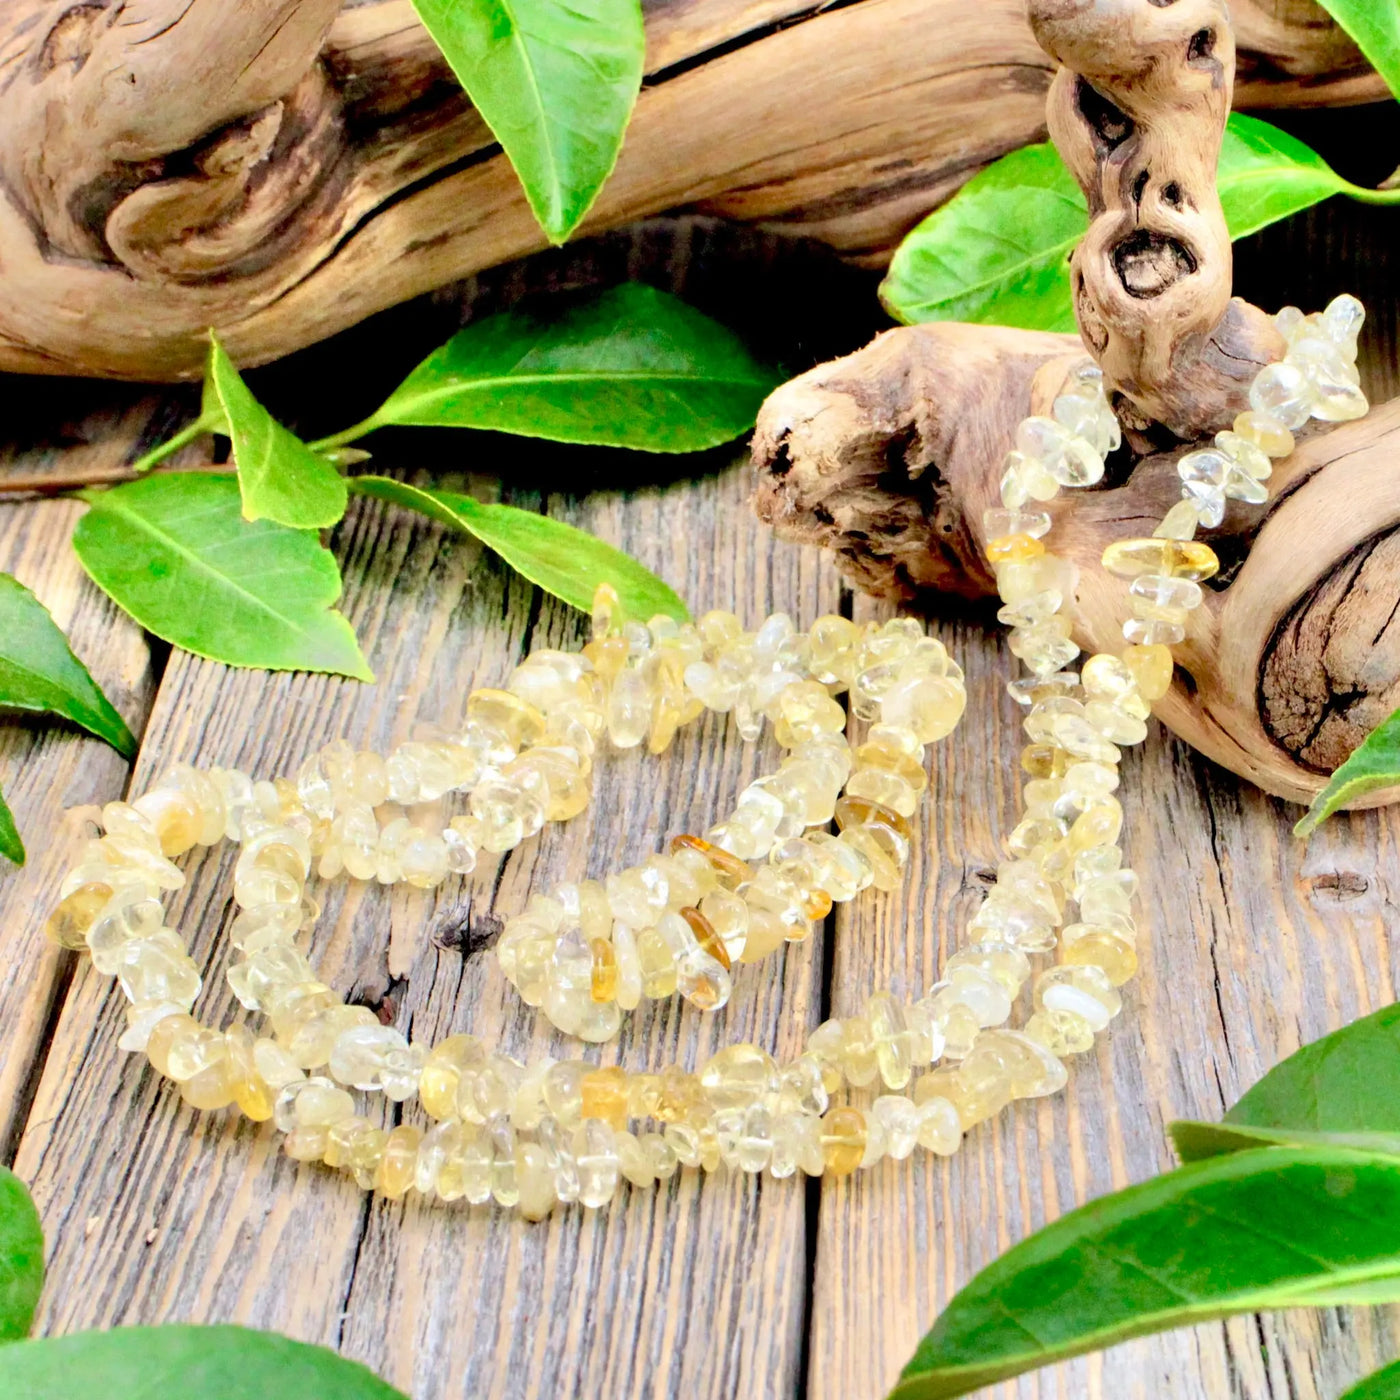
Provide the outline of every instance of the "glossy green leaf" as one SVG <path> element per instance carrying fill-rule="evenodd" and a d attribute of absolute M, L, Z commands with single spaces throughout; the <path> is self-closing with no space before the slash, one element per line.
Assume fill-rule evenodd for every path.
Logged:
<path fill-rule="evenodd" d="M 1338 1400 L 1400 1400 L 1400 1362 L 1395 1362 L 1375 1372 L 1344 1393 Z"/>
<path fill-rule="evenodd" d="M 61 715 L 86 729 L 129 758 L 136 753 L 136 741 L 122 719 L 74 653 L 47 609 L 30 590 L 9 574 L 0 574 L 0 705 Z"/>
<path fill-rule="evenodd" d="M 1343 806 L 1373 792 L 1400 784 L 1400 709 L 1379 724 L 1332 774 L 1327 784 L 1314 798 L 1307 812 L 1294 828 L 1295 836 L 1306 837 L 1320 824 Z"/>
<path fill-rule="evenodd" d="M 97 584 L 149 631 L 191 652 L 236 666 L 339 673 L 367 681 L 373 678 L 346 619 L 331 608 L 342 588 L 334 558 L 314 534 L 267 521 L 248 522 L 241 515 L 238 483 L 231 474 L 195 472 L 154 475 L 107 490 L 81 492 L 92 508 L 78 522 L 73 541 L 81 563 Z"/>
<path fill-rule="evenodd" d="M 1341 1146 L 1376 1154 L 1400 1158 L 1400 1134 L 1377 1132 L 1325 1132 L 1285 1126 L 1265 1127 L 1185 1120 L 1169 1124 L 1169 1131 L 1181 1162 L 1193 1162 L 1228 1153 L 1269 1146 Z"/>
<path fill-rule="evenodd" d="M 535 585 L 579 609 L 589 611 L 598 585 L 607 581 L 617 590 L 624 615 L 644 622 L 661 613 L 685 622 L 690 616 L 683 601 L 669 586 L 625 553 L 579 529 L 541 514 L 505 505 L 483 503 L 463 494 L 419 488 L 399 481 L 373 476 L 351 478 L 353 490 L 412 509 L 475 536 Z"/>
<path fill-rule="evenodd" d="M 1270 1070 L 1225 1114 L 1225 1123 L 1263 1128 L 1296 1128 L 1329 1133 L 1400 1133 L 1400 1006 L 1400 1002 L 1383 1008 L 1301 1048 Z"/>
<path fill-rule="evenodd" d="M 919 224 L 898 248 L 880 293 L 887 308 L 900 321 L 960 320 L 1059 331 L 1074 330 L 1068 263 L 1069 254 L 1087 229 L 1087 208 L 1081 192 L 1049 143 L 1014 151 L 974 177 L 951 201 Z M 1400 191 L 1370 191 L 1344 180 L 1304 143 L 1262 120 L 1232 113 L 1224 135 L 1218 171 L 1218 189 L 1231 236 L 1237 239 L 1339 193 L 1375 203 L 1400 203 Z"/>
<path fill-rule="evenodd" d="M 347 500 L 346 484 L 333 465 L 275 420 L 253 396 L 212 332 L 207 377 L 223 413 L 237 471 L 244 517 L 250 521 L 266 519 L 297 529 L 314 529 L 332 526 L 343 517 Z"/>
<path fill-rule="evenodd" d="M 1294 1148 L 1270 1147 L 1197 1162 L 1074 1211 L 1002 1255 L 957 1294 L 918 1349 L 892 1394 L 900 1400 L 932 1400 L 960 1395 L 1029 1370 L 1141 1335 L 1239 1313 L 1281 1307 L 1400 1299 L 1400 1161 L 1335 1147 Z"/>
<path fill-rule="evenodd" d="M 322 444 L 332 446 L 384 424 L 485 428 L 560 441 L 684 453 L 728 441 L 751 427 L 761 402 L 777 381 L 775 374 L 756 361 L 732 332 L 675 298 L 641 284 L 628 283 L 556 313 L 514 309 L 465 328 L 420 364 L 370 420 Z"/>
<path fill-rule="evenodd" d="M 402 1394 L 361 1365 L 324 1348 L 237 1326 L 170 1325 L 154 1327 L 125 1327 L 17 1343 L 3 1352 L 4 1395 L 8 1400 L 188 1400 L 406 1400 Z"/>
<path fill-rule="evenodd" d="M 1240 113 L 1232 113 L 1225 132 L 1219 168 L 1219 192 L 1232 238 L 1240 238 L 1337 194 L 1376 204 L 1400 204 L 1400 191 L 1370 190 L 1345 180 L 1305 143 L 1265 121 Z"/>
<path fill-rule="evenodd" d="M 1002 324 L 1069 333 L 1075 329 L 1069 278 L 1069 255 L 1088 227 L 1086 200 L 1052 145 L 1044 142 L 1012 152 L 973 177 L 949 202 L 927 217 L 899 244 L 879 293 L 890 314 L 907 323 L 941 320 Z"/>
<path fill-rule="evenodd" d="M 12 1342 L 27 1336 L 38 1301 L 44 1275 L 42 1230 L 36 1209 L 24 1184 L 7 1169 L 0 1167 L 0 1342 Z M 0 1360 L 0 1374 L 4 1374 L 4 1360 Z M 3 1355 L 6 1361 L 11 1353 L 7 1349 Z"/>
<path fill-rule="evenodd" d="M 1400 100 L 1400 4 L 1395 0 L 1319 0 L 1322 6 L 1347 32 L 1387 83 L 1392 93 Z"/>
<path fill-rule="evenodd" d="M 26 852 L 11 810 L 0 794 L 0 852 L 17 865 L 24 865 L 26 858 Z"/>
<path fill-rule="evenodd" d="M 592 0 L 584 6 L 564 0 L 413 0 L 416 11 L 515 168 L 537 220 L 552 241 L 562 243 L 581 220 L 613 168 L 641 85 L 645 41 L 640 0 Z"/>

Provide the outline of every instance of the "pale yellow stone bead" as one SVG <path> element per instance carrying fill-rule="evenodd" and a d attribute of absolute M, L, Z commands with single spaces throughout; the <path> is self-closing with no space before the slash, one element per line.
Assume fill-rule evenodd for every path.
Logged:
<path fill-rule="evenodd" d="M 927 1093 L 921 1098 L 916 1089 L 915 1106 L 917 1117 L 916 1134 L 918 1145 L 939 1156 L 952 1156 L 960 1149 L 963 1136 L 963 1128 L 957 1109 L 951 1101 L 937 1093 Z"/>
<path fill-rule="evenodd" d="M 1145 574 L 1160 575 L 1202 581 L 1213 576 L 1219 569 L 1218 559 L 1210 547 L 1200 542 L 1151 538 L 1118 540 L 1104 550 L 1103 565 L 1109 572 L 1124 578 L 1134 578 Z"/>
<path fill-rule="evenodd" d="M 882 723 L 910 729 L 923 744 L 936 742 L 951 733 L 961 718 L 966 704 L 966 695 L 961 683 L 946 676 L 924 675 L 898 680 L 885 694 L 881 707 Z"/>
<path fill-rule="evenodd" d="M 79 951 L 88 951 L 87 934 L 115 894 L 113 885 L 101 880 L 84 882 L 61 900 L 47 920 L 45 928 L 49 938 L 60 946 Z"/>
<path fill-rule="evenodd" d="M 775 738 L 786 749 L 826 733 L 838 733 L 844 730 L 846 719 L 845 711 L 829 694 L 826 687 L 814 681 L 802 681 L 786 686 L 778 695 L 769 710 L 775 724 Z"/>
<path fill-rule="evenodd" d="M 194 1078 L 213 1066 L 221 1064 L 229 1058 L 229 1045 L 224 1035 L 217 1030 L 183 1022 L 170 1032 L 165 1021 L 153 1028 L 152 1039 L 155 1043 L 155 1055 L 151 1062 L 170 1078 L 181 1083 Z M 148 1056 L 152 1047 L 148 1044 Z"/>
<path fill-rule="evenodd" d="M 851 1175 L 860 1166 L 865 1153 L 867 1138 L 866 1117 L 856 1108 L 847 1106 L 831 1110 L 822 1118 L 819 1139 L 826 1171 L 836 1177 Z"/>
<path fill-rule="evenodd" d="M 508 778 L 518 780 L 528 774 L 537 775 L 547 791 L 546 820 L 553 822 L 567 821 L 587 808 L 591 793 L 591 788 L 573 750 L 535 746 L 508 764 L 504 771 Z"/>
<path fill-rule="evenodd" d="M 625 1127 L 628 1117 L 628 1076 L 620 1067 L 613 1066 L 586 1071 L 580 1080 L 581 1117 L 600 1119 L 616 1130 Z"/>
<path fill-rule="evenodd" d="M 227 1055 L 180 1083 L 181 1098 L 191 1106 L 202 1111 L 212 1111 L 227 1107 L 234 1102 L 236 1084 L 230 1059 Z"/>
<path fill-rule="evenodd" d="M 147 1056 L 154 1069 L 165 1077 L 172 1077 L 169 1066 L 169 1054 L 172 1046 L 194 1034 L 202 1029 L 198 1021 L 188 1014 L 182 1013 L 167 1016 L 156 1022 L 149 1032 L 146 1048 Z"/>
<path fill-rule="evenodd" d="M 640 969 L 643 995 L 653 1000 L 672 996 L 676 991 L 677 968 L 675 959 L 665 939 L 653 927 L 640 930 L 636 936 L 637 953 Z"/>
<path fill-rule="evenodd" d="M 892 891 L 901 887 L 903 879 L 903 866 L 908 854 L 907 842 L 883 825 L 858 824 L 843 828 L 837 839 L 857 854 L 870 868 L 872 885 L 883 891 Z"/>
<path fill-rule="evenodd" d="M 1114 987 L 1122 986 L 1137 973 L 1138 959 L 1133 939 L 1119 929 L 1087 923 L 1078 923 L 1065 926 L 1060 939 L 1061 958 L 1065 963 L 1100 967 Z"/>
<path fill-rule="evenodd" d="M 604 581 L 599 583 L 593 595 L 591 613 L 591 637 L 596 641 L 611 637 L 621 627 L 622 617 L 620 598 L 614 586 Z"/>
<path fill-rule="evenodd" d="M 184 853 L 196 844 L 204 827 L 204 814 L 194 800 L 184 792 L 168 788 L 157 788 L 136 799 L 131 805 L 152 823 L 159 839 L 162 854 L 170 858 Z"/>
<path fill-rule="evenodd" d="M 1130 646 L 1124 649 L 1121 659 L 1133 677 L 1139 692 L 1147 702 L 1153 702 L 1165 695 L 1170 686 L 1174 670 L 1174 663 L 1170 650 L 1162 645 L 1149 646 Z"/>
<path fill-rule="evenodd" d="M 1088 1021 L 1074 1012 L 1059 1010 L 1042 1010 L 1032 1014 L 1026 1022 L 1025 1033 L 1042 1044 L 1053 1054 L 1061 1058 L 1090 1050 L 1094 1043 L 1094 1030 Z"/>
<path fill-rule="evenodd" d="M 983 1031 L 961 1067 L 965 1084 L 984 1075 L 989 1082 L 1007 1083 L 1012 1098 L 1035 1098 L 1057 1093 L 1067 1083 L 1067 1072 L 1060 1059 L 1039 1041 L 1020 1032 L 1007 1029 L 989 1029 Z"/>
<path fill-rule="evenodd" d="M 1293 434 L 1284 422 L 1270 414 L 1251 409 L 1237 416 L 1232 425 L 1234 432 L 1273 459 L 1280 459 L 1288 456 L 1294 451 L 1295 443 Z"/>
<path fill-rule="evenodd" d="M 643 997 L 643 977 L 636 937 L 630 927 L 621 923 L 614 923 L 611 940 L 616 970 L 615 1002 L 622 1011 L 633 1011 Z"/>
<path fill-rule="evenodd" d="M 1072 824 L 1069 836 L 1070 849 L 1077 853 L 1090 847 L 1116 844 L 1121 831 L 1123 818 L 1120 804 L 1112 797 L 1105 797 L 1080 814 Z"/>
<path fill-rule="evenodd" d="M 1094 966 L 1061 965 L 1047 970 L 1037 978 L 1034 993 L 1034 1004 L 1037 1011 L 1066 1011 L 1082 1017 L 1096 1033 L 1105 1029 L 1121 1009 L 1121 997 L 1103 970 Z"/>
<path fill-rule="evenodd" d="M 1200 510 L 1196 501 L 1190 498 L 1184 498 L 1169 509 L 1153 533 L 1154 538 L 1158 538 L 1177 541 L 1192 541 L 1201 522 Z"/>
<path fill-rule="evenodd" d="M 717 1111 L 744 1109 L 762 1100 L 777 1088 L 779 1069 L 772 1056 L 756 1045 L 741 1043 L 724 1048 L 709 1059 L 701 1072 L 700 1081 L 712 1108 Z"/>
<path fill-rule="evenodd" d="M 599 1208 L 608 1204 L 616 1193 L 620 1172 L 613 1130 L 605 1123 L 596 1119 L 585 1119 L 574 1132 L 572 1145 L 579 1178 L 579 1202 L 587 1208 Z"/>
<path fill-rule="evenodd" d="M 555 1173 L 544 1148 L 536 1143 L 518 1142 L 515 1149 L 515 1177 L 518 1190 L 518 1208 L 523 1218 L 533 1222 L 541 1221 L 548 1217 L 556 1202 Z"/>
<path fill-rule="evenodd" d="M 374 1183 L 375 1189 L 389 1199 L 400 1199 L 415 1183 L 418 1152 L 424 1135 L 419 1128 L 409 1125 L 400 1125 L 389 1132 L 383 1144 Z"/>
<path fill-rule="evenodd" d="M 284 1082 L 273 1085 L 266 1080 L 259 1070 L 256 1051 L 257 1041 L 246 1025 L 234 1024 L 225 1032 L 229 1055 L 229 1069 L 234 1102 L 240 1111 L 253 1122 L 268 1121 L 272 1117 L 277 1093 Z"/>

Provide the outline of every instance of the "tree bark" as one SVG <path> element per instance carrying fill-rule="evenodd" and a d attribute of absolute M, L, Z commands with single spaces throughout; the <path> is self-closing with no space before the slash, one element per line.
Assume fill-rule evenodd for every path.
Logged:
<path fill-rule="evenodd" d="M 983 510 L 1000 504 L 1001 463 L 1025 415 L 1046 412 L 1086 350 L 1097 360 L 1127 438 L 1098 489 L 1063 493 L 1051 504 L 1053 549 L 1079 566 L 1074 637 L 1086 651 L 1120 651 L 1128 589 L 1099 562 L 1108 544 L 1150 534 L 1181 493 L 1176 461 L 1231 425 L 1259 368 L 1284 354 L 1285 341 L 1269 316 L 1231 295 L 1231 251 L 1215 187 L 1215 160 L 1230 98 L 1235 52 L 1221 0 L 1031 0 L 1039 38 L 1063 64 L 1048 97 L 1051 134 L 1088 196 L 1091 226 L 1070 264 L 1081 338 L 952 323 L 888 331 L 859 353 L 816 369 L 776 391 L 761 412 L 753 447 L 759 478 L 756 509 L 784 535 L 833 547 L 853 580 L 873 592 L 909 596 L 931 590 L 978 596 L 996 591 L 984 558 Z M 1276 464 L 1264 505 L 1232 504 L 1220 529 L 1205 534 L 1223 564 L 1176 653 L 1176 679 L 1156 711 L 1171 728 L 1206 755 L 1276 795 L 1305 801 L 1373 725 L 1400 701 L 1400 473 L 1400 399 L 1353 423 L 1309 426 L 1291 456 Z"/>
<path fill-rule="evenodd" d="M 170 380 L 197 376 L 211 324 L 241 364 L 262 363 L 326 336 L 384 307 L 545 245 L 509 167 L 404 0 L 372 0 L 342 8 L 338 0 L 61 0 L 9 0 L 0 26 L 0 370 Z M 1052 65 L 1030 34 L 1021 0 L 860 0 L 828 11 L 803 0 L 660 0 L 648 6 L 648 78 L 617 169 L 584 227 L 593 232 L 664 210 L 690 209 L 826 241 L 859 263 L 880 264 L 906 230 L 986 162 L 1041 136 Z M 1241 102 L 1254 106 L 1356 102 L 1384 96 L 1381 80 L 1312 0 L 1235 0 L 1235 21 L 1242 48 Z"/>

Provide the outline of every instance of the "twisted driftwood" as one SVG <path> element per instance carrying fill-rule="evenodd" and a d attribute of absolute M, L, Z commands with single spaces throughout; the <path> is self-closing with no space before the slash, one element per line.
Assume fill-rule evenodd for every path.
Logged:
<path fill-rule="evenodd" d="M 976 596 L 995 591 L 981 553 L 982 511 L 999 502 L 1000 464 L 1022 416 L 1045 411 L 1086 345 L 1099 362 L 1129 443 L 1098 490 L 1066 493 L 1052 503 L 1054 547 L 1081 566 L 1076 638 L 1088 650 L 1118 650 L 1127 588 L 1100 567 L 1101 552 L 1114 540 L 1150 533 L 1181 490 L 1175 460 L 1232 423 L 1260 366 L 1283 355 L 1284 341 L 1265 313 L 1231 296 L 1231 252 L 1215 188 L 1215 162 L 1234 77 L 1234 47 L 1222 0 L 1031 0 L 1034 31 L 1061 67 L 1047 97 L 1051 134 L 1090 201 L 1091 225 L 1071 264 L 1081 338 L 981 326 L 930 325 L 887 332 L 859 353 L 812 371 L 775 392 L 761 413 L 753 453 L 759 472 L 757 510 L 783 534 L 835 548 L 847 573 L 869 592 L 910 595 L 929 590 Z M 1206 533 L 1223 566 L 1179 647 L 1176 680 L 1158 713 L 1188 743 L 1272 793 L 1303 800 L 1400 699 L 1400 470 L 1400 399 L 1355 423 L 1305 434 L 1294 454 L 1278 465 L 1264 506 L 1232 504 L 1222 529 Z"/>
<path fill-rule="evenodd" d="M 511 171 L 414 16 L 408 0 L 277 0 L 10 0 L 0 11 L 0 370 L 166 380 L 198 375 L 210 324 L 241 364 L 273 359 L 413 295 L 540 248 L 544 243 Z M 804 0 L 658 0 L 648 6 L 648 78 L 617 169 L 584 228 L 596 231 L 663 210 L 689 208 L 826 240 L 856 260 L 878 264 L 905 230 L 985 162 L 1040 136 L 1051 67 L 1027 28 L 1022 0 L 864 0 L 828 10 Z M 1246 53 L 1245 105 L 1354 102 L 1383 97 L 1383 84 L 1312 0 L 1235 0 L 1235 23 Z"/>

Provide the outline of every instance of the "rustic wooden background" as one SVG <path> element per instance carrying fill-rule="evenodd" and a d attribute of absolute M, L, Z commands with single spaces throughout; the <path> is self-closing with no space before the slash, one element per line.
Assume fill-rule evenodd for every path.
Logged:
<path fill-rule="evenodd" d="M 332 542 L 345 570 L 347 608 L 379 683 L 234 671 L 153 643 L 84 579 L 67 544 L 78 503 L 12 493 L 0 510 L 0 563 L 38 591 L 142 741 L 132 771 L 107 747 L 60 726 L 23 720 L 0 725 L 0 777 L 30 848 L 30 865 L 0 882 L 0 1154 L 33 1188 L 48 1238 L 49 1276 L 38 1326 L 46 1332 L 179 1320 L 237 1320 L 338 1347 L 422 1400 L 661 1396 L 877 1400 L 949 1295 L 1001 1250 L 1069 1207 L 1172 1165 L 1164 1125 L 1175 1116 L 1213 1118 L 1282 1055 L 1395 997 L 1397 962 L 1388 935 L 1400 895 L 1400 808 L 1334 820 L 1304 849 L 1289 834 L 1297 811 L 1245 787 L 1160 731 L 1126 761 L 1127 850 L 1143 877 L 1144 958 L 1119 1025 L 1073 1068 L 1067 1094 L 1002 1114 L 947 1163 L 919 1155 L 834 1185 L 687 1175 L 660 1192 L 624 1192 L 610 1213 L 561 1212 L 539 1226 L 496 1212 L 369 1199 L 341 1177 L 281 1158 L 271 1129 L 188 1109 L 117 1047 L 121 999 L 113 984 L 44 940 L 41 921 L 74 848 L 63 810 L 141 790 L 172 760 L 240 765 L 262 775 L 290 773 L 310 749 L 336 736 L 385 749 L 421 722 L 457 718 L 472 683 L 495 683 L 532 647 L 580 643 L 583 619 L 533 590 L 472 543 L 375 501 L 356 500 Z M 469 881 L 424 894 L 334 884 L 313 947 L 329 980 L 423 1039 L 469 1028 L 517 1054 L 576 1055 L 578 1046 L 545 1033 L 503 982 L 488 947 L 530 892 L 640 858 L 676 831 L 702 829 L 774 755 L 745 746 L 712 717 L 656 764 L 635 754 L 601 763 L 594 806 Z M 1011 660 L 982 618 L 939 620 L 937 626 L 968 672 L 969 718 L 936 753 L 933 793 L 904 890 L 849 906 L 803 946 L 739 978 L 733 1004 L 714 1018 L 660 1004 L 600 1057 L 631 1066 L 697 1062 L 724 1042 L 751 1037 L 783 1056 L 825 1015 L 852 1012 L 874 986 L 927 987 L 979 901 L 1014 817 L 1019 714 L 1002 691 Z M 385 438 L 378 466 L 463 476 L 470 489 L 550 511 L 631 550 L 678 587 L 695 608 L 871 615 L 875 606 L 845 591 L 826 559 L 773 541 L 746 510 L 747 472 L 738 450 L 667 462 L 483 437 L 424 434 Z M 1336 1309 L 1236 1320 L 1133 1343 L 1001 1388 L 1022 1400 L 1326 1400 L 1400 1350 L 1400 1312 Z M 652 227 L 589 250 L 591 277 L 666 268 L 666 279 L 701 303 L 745 311 L 758 338 L 799 365 L 875 324 L 869 288 L 806 253 L 774 262 L 763 240 L 690 225 L 679 234 Z M 1356 289 L 1374 313 L 1364 344 L 1367 385 L 1378 400 L 1399 393 L 1400 215 L 1335 202 L 1240 246 L 1239 290 L 1271 306 Z M 0 486 L 120 477 L 138 450 L 190 409 L 190 392 L 4 380 Z M 473 305 L 570 278 L 551 260 L 446 293 L 263 375 L 257 386 L 273 404 L 344 401 L 392 376 Z M 203 1008 L 225 1018 L 231 858 L 215 851 L 195 867 L 172 913 L 211 972 Z M 1374 180 L 1395 162 L 1393 113 L 1299 119 L 1345 158 L 1357 133 L 1387 132 L 1347 172 Z"/>

